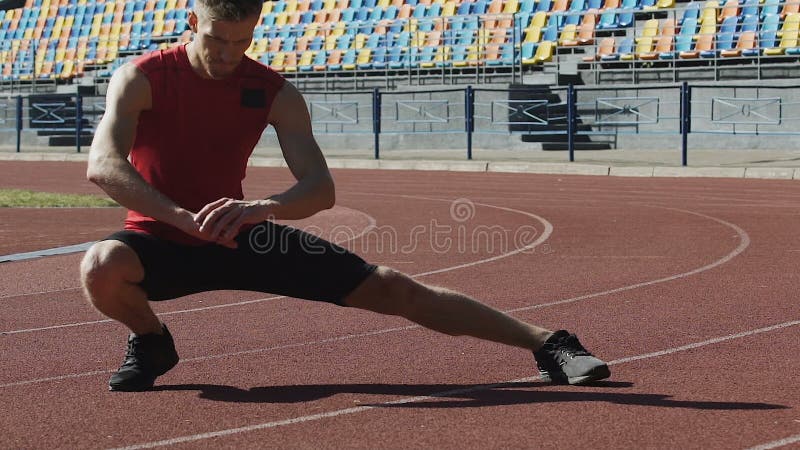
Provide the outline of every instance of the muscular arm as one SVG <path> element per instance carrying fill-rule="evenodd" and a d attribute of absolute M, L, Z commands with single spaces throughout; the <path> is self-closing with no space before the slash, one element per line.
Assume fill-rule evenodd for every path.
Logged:
<path fill-rule="evenodd" d="M 285 192 L 267 198 L 271 203 L 271 210 L 276 218 L 285 219 L 301 219 L 312 215 L 321 210 L 332 207 L 335 202 L 335 192 L 334 183 L 322 153 L 313 135 L 309 113 L 304 99 L 294 86 L 287 82 L 277 96 L 271 109 L 270 122 L 275 128 L 284 157 L 297 183 Z"/>
<path fill-rule="evenodd" d="M 266 199 L 248 202 L 224 198 L 205 206 L 196 216 L 201 231 L 210 235 L 212 239 L 233 239 L 242 225 L 277 219 L 300 219 L 308 217 L 324 209 L 331 208 L 335 202 L 335 191 L 334 184 L 323 155 L 313 135 L 308 109 L 302 96 L 295 87 L 287 82 L 274 99 L 268 121 L 276 130 L 283 154 L 289 168 L 297 181 L 293 186 L 284 192 L 270 196 Z"/>
<path fill-rule="evenodd" d="M 148 80 L 134 65 L 129 63 L 117 70 L 110 82 L 106 98 L 106 111 L 98 126 L 90 151 L 87 173 L 87 178 L 101 188 L 112 198 L 120 204 L 130 209 L 185 230 L 189 226 L 194 226 L 193 214 L 181 208 L 145 181 L 127 159 L 134 141 L 140 112 L 151 107 L 151 92 Z"/>

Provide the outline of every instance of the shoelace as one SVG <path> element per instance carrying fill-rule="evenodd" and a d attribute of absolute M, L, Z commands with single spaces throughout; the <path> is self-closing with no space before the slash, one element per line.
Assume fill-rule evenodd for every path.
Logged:
<path fill-rule="evenodd" d="M 560 339 L 559 343 L 560 351 L 567 355 L 572 357 L 577 356 L 592 356 L 592 354 L 581 345 L 577 338 L 573 333 Z"/>
<path fill-rule="evenodd" d="M 138 338 L 135 338 L 128 341 L 128 343 L 124 361 L 123 366 L 133 365 L 136 361 L 138 357 L 143 357 L 144 353 L 142 348 L 142 344 Z"/>

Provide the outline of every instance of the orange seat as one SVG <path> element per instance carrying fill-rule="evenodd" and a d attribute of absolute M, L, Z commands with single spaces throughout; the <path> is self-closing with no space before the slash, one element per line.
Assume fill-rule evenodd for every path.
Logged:
<path fill-rule="evenodd" d="M 735 16 L 739 16 L 739 0 L 727 0 L 720 12 L 717 18 L 717 22 L 721 23 L 728 17 Z"/>
<path fill-rule="evenodd" d="M 714 49 L 714 35 L 710 34 L 703 34 L 697 36 L 695 50 L 680 52 L 679 57 L 682 59 L 697 59 L 702 51 L 708 51 Z"/>
<path fill-rule="evenodd" d="M 612 37 L 606 37 L 601 40 L 594 55 L 592 56 L 587 56 L 583 58 L 583 62 L 590 62 L 600 60 L 604 56 L 610 55 L 614 53 L 615 43 L 615 39 Z"/>

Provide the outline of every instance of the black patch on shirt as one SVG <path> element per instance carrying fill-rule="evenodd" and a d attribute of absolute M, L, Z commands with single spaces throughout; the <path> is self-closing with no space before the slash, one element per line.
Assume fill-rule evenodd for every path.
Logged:
<path fill-rule="evenodd" d="M 241 93 L 241 106 L 249 108 L 266 108 L 266 94 L 264 89 L 256 89 L 242 88 Z"/>

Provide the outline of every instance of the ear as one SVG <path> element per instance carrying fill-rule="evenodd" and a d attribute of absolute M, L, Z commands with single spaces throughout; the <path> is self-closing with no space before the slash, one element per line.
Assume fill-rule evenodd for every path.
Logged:
<path fill-rule="evenodd" d="M 190 28 L 193 33 L 197 33 L 197 29 L 198 19 L 197 14 L 193 10 L 189 12 L 188 17 L 188 24 Z"/>

